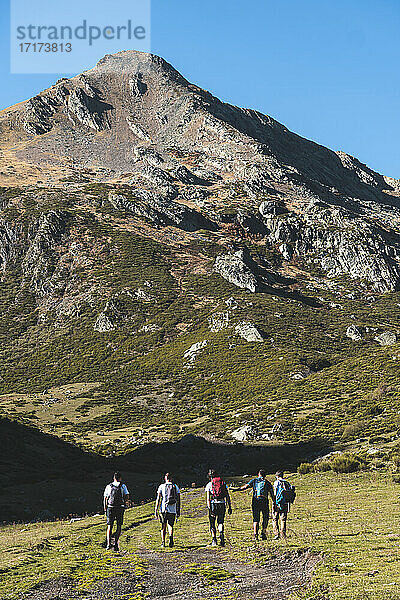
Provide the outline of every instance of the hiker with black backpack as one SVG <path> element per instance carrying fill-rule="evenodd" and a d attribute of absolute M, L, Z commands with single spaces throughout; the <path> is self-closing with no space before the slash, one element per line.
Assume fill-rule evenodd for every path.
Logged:
<path fill-rule="evenodd" d="M 106 549 L 109 550 L 112 546 L 111 541 L 114 536 L 114 550 L 119 552 L 119 539 L 123 522 L 124 512 L 125 508 L 129 507 L 130 500 L 129 496 L 129 492 L 125 484 L 121 480 L 121 476 L 120 472 L 115 472 L 114 475 L 113 482 L 107 485 L 104 492 L 104 508 L 107 518 L 107 540 Z M 112 530 L 115 521 L 117 525 L 117 527 L 113 537 L 112 535 Z"/>
<path fill-rule="evenodd" d="M 228 507 L 228 514 L 232 514 L 231 501 L 227 486 L 218 473 L 214 470 L 210 468 L 208 475 L 210 480 L 205 489 L 206 493 L 207 505 L 209 512 L 209 517 L 210 529 L 212 537 L 212 546 L 217 546 L 217 532 L 216 525 L 217 523 L 220 539 L 220 545 L 225 546 L 224 525 L 226 510 Z"/>
<path fill-rule="evenodd" d="M 166 535 L 167 528 L 168 528 L 169 538 L 169 547 L 174 547 L 174 538 L 173 536 L 175 520 L 179 518 L 181 509 L 180 489 L 173 481 L 173 477 L 171 473 L 166 473 L 164 478 L 165 482 L 158 487 L 155 508 L 155 518 L 159 518 L 161 525 L 161 533 L 162 547 L 165 547 Z"/>
<path fill-rule="evenodd" d="M 242 486 L 238 488 L 230 488 L 234 491 L 240 491 L 249 489 L 253 489 L 252 505 L 253 525 L 253 529 L 255 541 L 258 541 L 259 537 L 259 532 L 260 518 L 262 514 L 261 540 L 267 539 L 266 532 L 269 516 L 269 496 L 271 497 L 273 506 L 274 508 L 275 501 L 275 497 L 272 484 L 266 479 L 266 473 L 264 469 L 259 469 L 258 476 Z"/>
<path fill-rule="evenodd" d="M 290 506 L 294 501 L 296 497 L 295 487 L 283 478 L 284 476 L 283 471 L 277 471 L 276 475 L 276 479 L 274 483 L 275 504 L 272 517 L 274 535 L 275 539 L 281 538 L 286 539 L 287 522 L 287 518 Z"/>

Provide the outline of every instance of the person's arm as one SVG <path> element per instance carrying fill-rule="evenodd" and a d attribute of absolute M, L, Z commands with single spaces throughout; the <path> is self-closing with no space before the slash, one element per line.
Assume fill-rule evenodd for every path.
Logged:
<path fill-rule="evenodd" d="M 121 489 L 123 497 L 124 504 L 125 508 L 130 508 L 131 506 L 130 496 L 129 491 L 126 485 L 124 484 L 122 484 L 122 489 Z"/>
<path fill-rule="evenodd" d="M 274 513 L 275 511 L 276 506 L 275 503 L 275 496 L 274 489 L 272 485 L 272 483 L 269 488 L 269 495 L 271 496 L 272 504 L 272 509 Z"/>
<path fill-rule="evenodd" d="M 103 498 L 103 504 L 104 512 L 108 511 L 107 510 L 108 504 L 108 491 L 106 487 Z"/>
<path fill-rule="evenodd" d="M 228 508 L 228 514 L 231 514 L 232 512 L 231 498 L 230 497 L 229 492 L 227 489 L 226 497 L 226 501 Z"/>
<path fill-rule="evenodd" d="M 209 489 L 207 489 L 206 494 L 207 508 L 210 509 L 211 509 L 211 493 Z"/>
<path fill-rule="evenodd" d="M 176 515 L 178 519 L 180 517 L 181 509 L 181 496 L 179 488 L 177 488 L 177 498 L 176 511 Z"/>
<path fill-rule="evenodd" d="M 232 492 L 241 491 L 249 489 L 252 487 L 250 484 L 244 484 L 243 486 L 234 488 L 230 488 Z"/>
<path fill-rule="evenodd" d="M 160 506 L 161 500 L 161 494 L 158 490 L 157 494 L 155 508 L 155 518 L 158 518 L 158 511 Z"/>
<path fill-rule="evenodd" d="M 274 483 L 272 486 L 272 498 L 273 498 L 272 502 L 273 502 L 272 506 L 273 512 L 277 512 L 276 497 L 276 487 Z"/>

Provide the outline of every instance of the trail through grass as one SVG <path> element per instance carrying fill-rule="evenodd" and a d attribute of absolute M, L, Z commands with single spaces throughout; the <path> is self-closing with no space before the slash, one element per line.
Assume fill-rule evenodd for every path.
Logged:
<path fill-rule="evenodd" d="M 77 589 L 90 590 L 96 582 L 115 576 L 122 576 L 128 569 L 137 579 L 137 598 L 146 593 L 147 561 L 149 556 L 178 565 L 180 573 L 199 576 L 208 586 L 235 577 L 231 570 L 232 560 L 255 565 L 267 565 L 278 556 L 284 558 L 308 549 L 323 556 L 316 569 L 311 587 L 305 593 L 308 598 L 328 597 L 332 600 L 390 599 L 399 598 L 400 574 L 400 513 L 399 506 L 400 486 L 392 482 L 386 473 L 359 473 L 339 476 L 329 472 L 290 476 L 291 481 L 297 485 L 298 497 L 289 517 L 289 537 L 287 542 L 273 540 L 271 529 L 268 541 L 253 545 L 251 532 L 250 495 L 240 492 L 232 494 L 234 510 L 232 517 L 228 517 L 226 531 L 227 547 L 208 551 L 207 560 L 196 561 L 196 552 L 203 557 L 204 547 L 210 542 L 203 490 L 191 490 L 183 494 L 183 515 L 176 528 L 176 548 L 160 551 L 158 523 L 152 519 L 153 505 L 147 504 L 127 510 L 121 542 L 122 554 L 115 555 L 102 549 L 105 526 L 103 516 L 90 517 L 73 523 L 66 521 L 7 526 L 0 529 L 2 552 L 0 556 L 0 598 L 5 599 L 21 598 L 23 593 L 41 582 L 62 577 L 72 578 Z M 291 593 L 297 597 L 304 593 L 298 590 Z"/>

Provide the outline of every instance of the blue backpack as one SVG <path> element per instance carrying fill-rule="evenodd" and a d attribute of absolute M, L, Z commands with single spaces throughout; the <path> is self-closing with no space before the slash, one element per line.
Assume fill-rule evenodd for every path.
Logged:
<path fill-rule="evenodd" d="M 254 492 L 255 498 L 259 499 L 261 498 L 265 498 L 267 497 L 266 488 L 266 480 L 264 479 L 259 478 L 255 480 L 255 485 Z"/>

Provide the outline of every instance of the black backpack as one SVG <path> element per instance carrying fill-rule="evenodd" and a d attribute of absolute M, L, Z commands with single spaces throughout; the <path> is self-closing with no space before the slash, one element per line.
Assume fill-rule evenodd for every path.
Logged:
<path fill-rule="evenodd" d="M 124 501 L 122 491 L 122 483 L 118 486 L 112 483 L 110 484 L 111 488 L 110 495 L 108 501 L 108 506 L 113 507 L 123 507 L 124 505 Z"/>
<path fill-rule="evenodd" d="M 170 506 L 173 505 L 177 504 L 177 492 L 176 485 L 173 483 L 166 483 L 165 486 L 165 504 Z"/>

